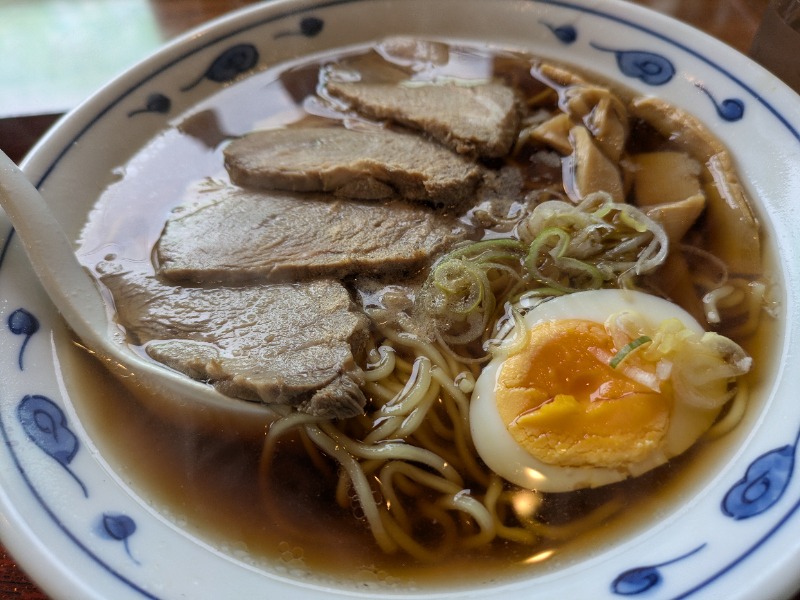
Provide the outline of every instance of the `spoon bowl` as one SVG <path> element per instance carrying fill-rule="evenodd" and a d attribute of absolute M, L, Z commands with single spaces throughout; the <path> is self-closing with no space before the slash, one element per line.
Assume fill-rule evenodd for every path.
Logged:
<path fill-rule="evenodd" d="M 263 435 L 265 426 L 272 417 L 272 411 L 266 405 L 225 396 L 210 385 L 190 378 L 178 372 L 145 359 L 131 350 L 124 340 L 124 335 L 115 323 L 95 281 L 78 260 L 71 243 L 43 197 L 20 169 L 0 150 L 0 203 L 20 240 L 33 269 L 53 304 L 83 345 L 129 388 L 151 408 L 166 417 L 180 422 L 191 423 L 193 427 L 234 428 L 243 435 Z"/>

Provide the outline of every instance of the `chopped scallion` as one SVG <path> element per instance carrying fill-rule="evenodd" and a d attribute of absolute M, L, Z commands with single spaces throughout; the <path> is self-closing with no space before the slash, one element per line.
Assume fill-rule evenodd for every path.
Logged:
<path fill-rule="evenodd" d="M 627 344 L 613 357 L 609 364 L 611 368 L 615 368 L 634 350 L 642 345 L 652 341 L 650 337 L 643 335 Z"/>

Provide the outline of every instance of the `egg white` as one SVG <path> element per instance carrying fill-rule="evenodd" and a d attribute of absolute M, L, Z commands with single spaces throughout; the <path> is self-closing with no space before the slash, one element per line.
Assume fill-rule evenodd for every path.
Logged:
<path fill-rule="evenodd" d="M 640 475 L 664 463 L 688 449 L 711 425 L 721 409 L 703 409 L 687 405 L 676 399 L 665 435 L 660 446 L 643 460 L 624 468 L 590 467 L 569 467 L 547 464 L 535 458 L 517 444 L 498 414 L 495 401 L 497 379 L 505 357 L 501 354 L 486 366 L 477 380 L 471 401 L 470 418 L 471 433 L 478 453 L 487 466 L 503 478 L 520 486 L 545 492 L 562 492 L 591 487 L 598 487 Z M 609 289 L 578 292 L 548 300 L 526 314 L 523 321 L 528 329 L 541 322 L 571 319 L 583 319 L 603 324 L 610 315 L 625 311 L 633 311 L 647 318 L 654 329 L 665 319 L 677 318 L 691 331 L 702 333 L 704 328 L 687 312 L 671 302 L 638 291 Z"/>

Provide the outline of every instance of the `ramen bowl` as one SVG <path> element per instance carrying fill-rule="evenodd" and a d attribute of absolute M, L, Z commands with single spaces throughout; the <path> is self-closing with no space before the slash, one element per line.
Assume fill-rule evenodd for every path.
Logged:
<path fill-rule="evenodd" d="M 198 521 L 218 510 L 215 498 L 205 498 L 201 489 L 164 491 L 169 472 L 160 471 L 161 449 L 131 434 L 130 414 L 115 407 L 127 394 L 86 351 L 75 344 L 39 285 L 9 224 L 3 219 L 3 250 L 0 259 L 0 309 L 3 313 L 0 408 L 0 507 L 0 536 L 22 566 L 47 593 L 62 598 L 262 598 L 391 597 L 684 598 L 788 597 L 800 587 L 796 565 L 800 557 L 800 479 L 793 470 L 800 432 L 800 407 L 795 400 L 800 376 L 792 367 L 798 350 L 797 295 L 800 290 L 800 206 L 800 120 L 797 116 L 798 97 L 770 74 L 725 45 L 682 24 L 628 3 L 612 1 L 350 0 L 332 2 L 288 1 L 265 2 L 211 23 L 179 39 L 121 75 L 60 121 L 23 161 L 23 170 L 42 192 L 70 237 L 77 241 L 100 196 L 121 181 L 143 177 L 140 167 L 190 115 L 213 109 L 223 116 L 214 126 L 224 131 L 239 110 L 252 110 L 270 77 L 311 57 L 373 44 L 390 36 L 414 37 L 500 51 L 519 51 L 582 69 L 639 95 L 658 97 L 694 115 L 720 138 L 729 150 L 761 224 L 773 303 L 771 323 L 759 343 L 758 360 L 763 361 L 739 426 L 681 467 L 674 489 L 623 516 L 611 531 L 590 532 L 575 552 L 533 554 L 507 570 L 501 566 L 467 577 L 454 565 L 434 577 L 394 574 L 378 560 L 348 563 L 345 551 L 334 569 L 318 569 L 291 538 L 264 554 L 241 532 L 228 529 L 235 517 L 209 525 Z M 141 182 L 142 211 L 158 195 L 183 193 L 166 175 Z M 187 454 L 204 452 L 200 434 L 184 443 Z"/>

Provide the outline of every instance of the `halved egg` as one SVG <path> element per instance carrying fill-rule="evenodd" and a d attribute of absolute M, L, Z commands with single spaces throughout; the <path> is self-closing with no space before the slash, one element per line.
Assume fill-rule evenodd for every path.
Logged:
<path fill-rule="evenodd" d="M 735 378 L 750 369 L 750 358 L 732 340 L 704 330 L 689 313 L 669 301 L 641 292 L 626 290 L 596 290 L 570 294 L 545 301 L 524 316 L 524 331 L 516 331 L 479 376 L 471 401 L 470 426 L 476 449 L 487 466 L 505 479 L 524 487 L 547 492 L 559 492 L 605 485 L 645 473 L 690 448 L 713 423 L 733 393 Z"/>

